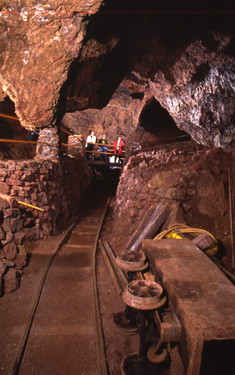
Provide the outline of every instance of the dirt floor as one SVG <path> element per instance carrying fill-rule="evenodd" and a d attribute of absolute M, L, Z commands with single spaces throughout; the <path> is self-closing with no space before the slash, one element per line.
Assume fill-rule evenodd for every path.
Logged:
<path fill-rule="evenodd" d="M 121 368 L 123 360 L 132 353 L 139 353 L 139 348 L 140 340 L 138 332 L 131 335 L 125 335 L 118 330 L 113 322 L 114 317 L 117 313 L 125 311 L 126 306 L 122 299 L 117 283 L 113 280 L 113 276 L 108 268 L 100 249 L 99 248 L 98 267 L 98 282 L 103 326 L 105 338 L 105 344 L 108 367 L 111 375 L 122 375 Z M 171 349 L 171 354 L 163 364 L 147 364 L 147 370 L 138 371 L 139 375 L 184 375 L 184 371 L 177 346 L 173 345 Z M 112 244 L 112 233 L 110 233 L 110 229 L 112 226 L 112 209 L 110 209 L 109 214 L 106 218 L 101 235 L 102 239 L 110 241 Z M 114 250 L 117 254 L 120 246 L 127 242 L 128 238 L 126 238 L 124 232 L 122 241 L 118 243 L 115 242 Z M 150 343 L 153 338 L 149 333 L 146 341 Z M 127 375 L 136 375 L 136 373 L 131 371 Z"/>
<path fill-rule="evenodd" d="M 64 237 L 64 233 L 56 237 L 31 243 L 26 243 L 25 245 L 29 260 L 28 266 L 24 270 L 21 281 L 20 288 L 14 292 L 7 294 L 0 298 L 0 309 L 1 313 L 0 326 L 0 375 L 9 375 L 13 373 L 14 364 L 19 355 L 25 332 L 28 326 L 30 316 L 34 308 L 35 302 L 38 292 L 39 285 L 52 255 L 55 251 Z"/>
<path fill-rule="evenodd" d="M 14 366 L 19 357 L 20 351 L 35 303 L 38 293 L 38 289 L 52 255 L 55 253 L 65 234 L 64 232 L 62 235 L 48 239 L 35 242 L 30 242 L 26 243 L 26 250 L 29 255 L 29 262 L 23 273 L 19 289 L 12 293 L 4 295 L 0 300 L 1 319 L 0 320 L 0 350 L 1 354 L 0 361 L 0 375 L 7 375 L 14 374 Z M 107 362 L 110 375 L 117 375 L 121 374 L 121 364 L 123 359 L 128 355 L 134 352 L 138 352 L 139 346 L 139 338 L 138 334 L 127 336 L 120 334 L 115 328 L 113 324 L 113 314 L 120 312 L 125 310 L 125 305 L 114 281 L 111 276 L 101 253 L 99 253 L 98 260 L 98 278 L 99 296 L 101 308 L 103 329 L 104 331 Z M 166 375 L 170 374 L 169 370 L 160 367 L 158 375 Z M 109 218 L 104 225 L 103 238 L 109 230 Z M 76 375 L 68 370 L 66 374 L 61 370 L 60 375 Z M 177 366 L 177 372 L 170 373 L 177 375 L 183 375 Z M 48 375 L 45 371 L 43 374 Z"/>
<path fill-rule="evenodd" d="M 28 264 L 24 269 L 19 289 L 0 298 L 0 312 L 1 316 L 0 323 L 0 375 L 14 375 L 19 373 L 15 369 L 15 365 L 19 359 L 20 352 L 25 338 L 25 333 L 29 327 L 30 318 L 35 307 L 41 281 L 44 276 L 51 258 L 57 249 L 67 232 L 65 232 L 58 236 L 34 242 L 27 242 L 25 245 L 28 256 Z M 125 310 L 125 304 L 114 280 L 104 260 L 102 253 L 98 251 L 98 267 L 97 274 L 102 323 L 104 334 L 106 355 L 108 371 L 110 375 L 117 375 L 121 374 L 121 364 L 124 358 L 132 353 L 138 352 L 139 348 L 139 337 L 138 333 L 130 336 L 120 334 L 113 323 L 114 314 L 118 313 Z M 177 347 L 172 350 L 173 365 L 169 371 L 169 362 L 163 366 L 159 365 L 150 371 L 146 371 L 148 375 L 156 374 L 161 375 L 184 375 L 177 351 Z M 110 231 L 112 219 L 112 209 L 110 209 L 102 231 L 102 239 L 110 239 L 111 234 Z M 76 372 L 64 371 L 62 368 L 58 367 L 58 374 L 65 375 L 73 375 L 79 373 L 79 364 Z M 28 375 L 27 365 L 23 367 L 23 373 Z M 51 375 L 52 372 L 44 370 L 43 375 Z M 95 375 L 88 371 L 85 375 Z M 147 374 L 145 372 L 141 372 L 141 375 Z M 124 235 L 122 240 L 127 240 Z M 64 354 L 66 362 L 66 351 Z M 65 308 L 69 310 L 69 305 Z M 53 315 L 53 310 L 49 313 Z M 25 357 L 29 358 L 29 354 Z M 133 375 L 131 371 L 129 375 Z"/>

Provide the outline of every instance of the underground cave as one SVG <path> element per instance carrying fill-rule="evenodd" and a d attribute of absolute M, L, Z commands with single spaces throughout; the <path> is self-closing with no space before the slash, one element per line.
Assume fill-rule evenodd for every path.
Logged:
<path fill-rule="evenodd" d="M 145 375 L 233 375 L 235 371 L 234 353 L 235 345 L 235 249 L 234 194 L 235 150 L 234 82 L 235 76 L 234 10 L 228 0 L 219 5 L 200 1 L 196 3 L 174 2 L 95 0 L 78 2 L 57 0 L 53 2 L 25 1 L 12 0 L 0 4 L 0 232 L 0 345 L 1 351 L 0 374 L 30 374 Z M 95 139 L 88 138 L 93 130 Z"/>

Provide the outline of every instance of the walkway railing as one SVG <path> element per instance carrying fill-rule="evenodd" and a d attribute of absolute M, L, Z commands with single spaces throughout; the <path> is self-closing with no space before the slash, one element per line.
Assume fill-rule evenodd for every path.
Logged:
<path fill-rule="evenodd" d="M 60 130 L 69 135 L 71 135 L 77 138 L 80 143 L 81 151 L 82 155 L 87 154 L 99 155 L 104 154 L 110 156 L 117 156 L 117 154 L 113 152 L 114 147 L 115 146 L 111 144 L 95 143 L 94 142 L 94 146 L 98 148 L 97 149 L 92 151 L 88 150 L 85 149 L 85 145 L 86 143 L 85 139 L 83 139 L 81 135 L 78 135 L 71 132 L 67 130 L 62 127 L 59 127 Z M 36 141 L 22 140 L 6 139 L 0 138 L 0 142 L 9 143 L 33 144 L 45 144 L 49 146 L 53 146 L 53 144 L 50 144 L 44 141 Z M 0 113 L 0 117 L 6 118 L 18 121 L 20 120 L 16 117 Z M 65 143 L 62 142 L 60 145 L 68 148 L 73 146 L 71 144 Z M 106 147 L 107 148 L 107 152 L 102 152 L 98 150 L 100 146 Z M 126 152 L 122 152 L 122 154 L 118 154 L 118 157 L 123 158 L 124 158 L 124 153 Z"/>

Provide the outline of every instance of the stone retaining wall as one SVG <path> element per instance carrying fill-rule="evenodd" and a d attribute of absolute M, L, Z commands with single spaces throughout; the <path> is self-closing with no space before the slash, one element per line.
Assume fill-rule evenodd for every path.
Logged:
<path fill-rule="evenodd" d="M 21 246 L 24 239 L 35 240 L 57 234 L 63 229 L 71 223 L 72 218 L 77 215 L 81 202 L 82 192 L 90 185 L 91 175 L 91 171 L 84 157 L 78 156 L 74 158 L 68 156 L 64 156 L 60 163 L 51 161 L 36 161 L 32 160 L 22 161 L 0 161 L 0 220 L 0 276 L 6 278 L 10 273 L 14 273 L 13 277 L 16 282 L 16 274 L 25 264 L 26 255 Z M 17 201 L 25 202 L 43 209 L 43 212 L 17 203 Z"/>
<path fill-rule="evenodd" d="M 126 243 L 122 241 L 124 232 L 127 239 L 133 233 L 137 225 L 149 207 L 162 202 L 170 206 L 171 212 L 166 222 L 165 227 L 177 222 L 186 223 L 191 226 L 199 227 L 208 230 L 223 242 L 229 251 L 231 242 L 229 228 L 228 177 L 228 164 L 230 163 L 231 153 L 220 150 L 210 149 L 193 144 L 180 144 L 164 146 L 159 150 L 139 153 L 135 156 L 130 157 L 122 172 L 118 189 L 114 214 L 114 228 L 115 238 L 114 242 L 121 250 Z"/>
<path fill-rule="evenodd" d="M 18 282 L 23 268 L 26 264 L 26 254 L 22 245 L 25 235 L 23 231 L 23 223 L 20 210 L 15 199 L 14 199 L 8 195 L 0 194 L 0 240 L 1 244 L 0 249 L 0 296 L 3 289 L 12 291 L 18 287 Z"/>

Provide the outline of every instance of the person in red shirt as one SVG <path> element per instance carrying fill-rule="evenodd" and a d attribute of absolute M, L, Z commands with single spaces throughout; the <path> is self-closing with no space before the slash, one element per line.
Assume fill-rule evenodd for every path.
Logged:
<path fill-rule="evenodd" d="M 123 153 L 123 149 L 125 144 L 123 140 L 122 141 L 121 136 L 118 136 L 117 140 L 114 143 L 114 153 L 116 154 L 115 157 L 115 162 L 120 162 L 120 158 L 121 157 L 117 156 Z"/>

